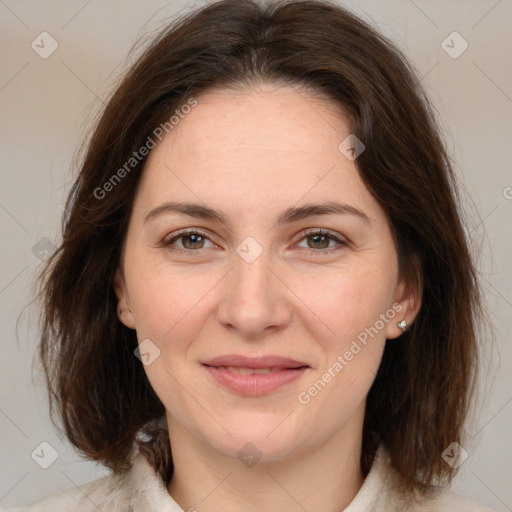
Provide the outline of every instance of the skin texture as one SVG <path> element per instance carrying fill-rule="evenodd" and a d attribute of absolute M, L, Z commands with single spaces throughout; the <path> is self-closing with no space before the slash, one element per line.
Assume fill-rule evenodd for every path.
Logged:
<path fill-rule="evenodd" d="M 161 353 L 145 370 L 154 390 L 165 405 L 175 469 L 168 491 L 185 511 L 192 507 L 202 511 L 304 510 L 342 511 L 357 493 L 364 480 L 359 467 L 365 400 L 379 366 L 385 344 L 401 334 L 396 322 L 404 319 L 411 324 L 419 308 L 418 293 L 407 292 L 398 278 L 397 256 L 386 214 L 361 181 L 355 165 L 337 147 L 350 133 L 342 112 L 325 98 L 294 87 L 259 84 L 243 89 L 210 91 L 197 98 L 198 103 L 149 155 L 134 204 L 115 285 L 120 308 L 128 308 L 119 318 L 125 325 L 136 330 L 139 342 L 149 338 Z M 221 355 L 234 353 L 255 356 L 269 354 L 291 357 L 311 367 L 298 379 L 263 397 L 244 397 L 221 388 L 199 362 Z M 305 405 L 296 398 L 319 379 L 364 329 L 374 325 L 394 304 L 401 309 L 338 373 Z M 370 223 L 352 214 L 316 215 L 288 224 L 276 225 L 277 218 L 286 208 L 330 201 L 348 204 L 366 213 Z M 144 222 L 147 213 L 167 201 L 188 201 L 222 210 L 228 223 L 168 213 Z M 250 264 L 237 253 L 237 247 L 249 236 L 255 239 L 263 252 Z M 240 461 L 236 453 L 251 441 L 263 458 L 250 468 Z M 178 238 L 166 245 L 182 228 L 200 228 L 209 238 Z M 331 231 L 344 245 L 313 235 L 318 228 Z"/>

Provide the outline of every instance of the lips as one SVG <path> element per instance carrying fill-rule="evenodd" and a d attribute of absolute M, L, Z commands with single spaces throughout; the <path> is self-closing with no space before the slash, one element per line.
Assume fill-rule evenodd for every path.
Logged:
<path fill-rule="evenodd" d="M 226 355 L 205 361 L 202 364 L 215 381 L 235 394 L 250 396 L 258 396 L 267 394 L 299 378 L 309 367 L 307 363 L 284 357 L 272 355 L 256 357 L 250 357 L 239 355 Z"/>

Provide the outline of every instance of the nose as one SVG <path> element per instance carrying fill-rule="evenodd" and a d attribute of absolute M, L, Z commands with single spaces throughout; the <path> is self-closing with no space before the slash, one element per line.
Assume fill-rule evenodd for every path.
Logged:
<path fill-rule="evenodd" d="M 255 261 L 249 263 L 237 254 L 234 255 L 233 269 L 224 277 L 220 301 L 217 310 L 217 318 L 220 324 L 233 331 L 245 339 L 255 341 L 260 340 L 269 333 L 283 329 L 290 323 L 292 315 L 291 292 L 282 276 L 271 268 L 271 260 L 267 257 L 268 251 L 264 251 Z"/>

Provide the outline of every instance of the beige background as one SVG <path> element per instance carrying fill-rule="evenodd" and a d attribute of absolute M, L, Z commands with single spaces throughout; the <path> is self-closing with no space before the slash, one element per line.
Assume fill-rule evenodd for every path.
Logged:
<path fill-rule="evenodd" d="M 23 309 L 29 303 L 34 276 L 46 249 L 58 240 L 61 210 L 71 182 L 71 159 L 115 80 L 123 70 L 130 47 L 141 36 L 155 30 L 178 11 L 203 2 L 167 1 L 30 1 L 0 0 L 0 34 L 2 51 L 0 55 L 0 220 L 2 247 L 0 289 L 2 338 L 0 424 L 0 453 L 1 457 L 0 502 L 3 507 L 29 503 L 47 495 L 88 481 L 106 473 L 91 463 L 82 461 L 52 427 L 48 417 L 47 401 L 36 361 L 32 383 L 31 366 L 37 341 L 33 311 Z M 512 358 L 510 335 L 512 331 L 512 225 L 512 70 L 510 52 L 512 45 L 512 0 L 392 0 L 372 0 L 343 2 L 390 36 L 413 61 L 441 118 L 460 177 L 467 192 L 465 203 L 470 219 L 469 232 L 482 252 L 480 263 L 483 284 L 496 333 L 495 351 L 488 344 L 484 356 L 490 365 L 489 391 L 475 434 L 473 446 L 467 446 L 469 455 L 454 486 L 497 511 L 512 511 L 512 436 L 512 373 L 509 368 Z M 58 42 L 58 49 L 45 60 L 30 47 L 33 40 L 45 30 Z M 58 451 L 58 457 L 48 469 L 39 468 L 30 455 L 44 441 Z M 450 57 L 440 45 L 455 30 L 470 45 L 457 59 Z M 452 52 L 459 52 L 465 43 L 457 35 L 447 39 Z"/>

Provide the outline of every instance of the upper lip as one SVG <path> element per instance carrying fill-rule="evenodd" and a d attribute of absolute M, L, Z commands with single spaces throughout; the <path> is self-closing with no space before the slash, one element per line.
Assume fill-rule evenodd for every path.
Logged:
<path fill-rule="evenodd" d="M 258 369 L 267 368 L 298 368 L 308 366 L 307 364 L 290 358 L 274 355 L 267 355 L 256 357 L 250 357 L 242 355 L 230 354 L 216 357 L 202 362 L 202 364 L 215 367 L 233 367 Z"/>

